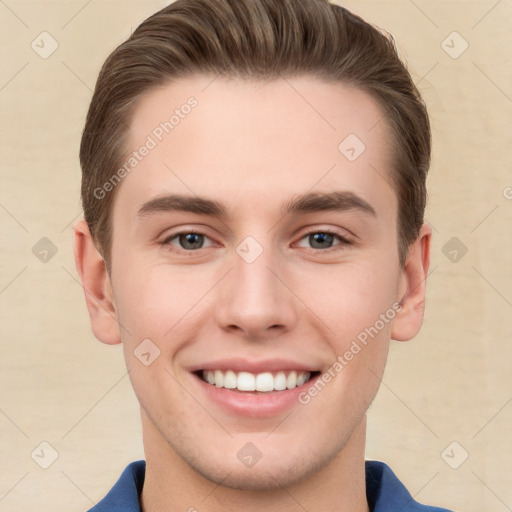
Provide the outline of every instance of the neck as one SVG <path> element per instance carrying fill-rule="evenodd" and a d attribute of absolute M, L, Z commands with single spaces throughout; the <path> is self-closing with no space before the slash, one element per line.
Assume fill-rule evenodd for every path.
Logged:
<path fill-rule="evenodd" d="M 366 422 L 366 416 L 358 425 L 341 451 L 332 458 L 328 464 L 320 468 L 306 479 L 288 486 L 267 490 L 253 490 L 229 488 L 218 484 L 204 477 L 188 465 L 168 444 L 147 417 L 143 414 L 144 447 L 146 460 L 146 474 L 141 499 L 143 512 L 195 512 L 203 510 L 210 512 L 228 512 L 242 510 L 246 512 L 259 512 L 263 509 L 267 512 L 317 512 L 334 511 L 369 512 L 366 495 L 364 457 Z"/>

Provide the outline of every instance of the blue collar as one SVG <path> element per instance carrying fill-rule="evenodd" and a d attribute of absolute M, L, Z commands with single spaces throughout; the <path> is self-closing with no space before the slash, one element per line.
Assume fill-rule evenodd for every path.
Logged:
<path fill-rule="evenodd" d="M 366 487 L 368 504 L 372 512 L 451 512 L 446 509 L 422 505 L 416 502 L 404 486 L 389 467 L 384 463 L 376 461 L 366 461 L 365 465 L 366 475 Z M 88 512 L 141 512 L 139 497 L 143 487 L 146 465 L 144 459 L 132 463 L 127 466 L 114 486 L 103 500 Z"/>

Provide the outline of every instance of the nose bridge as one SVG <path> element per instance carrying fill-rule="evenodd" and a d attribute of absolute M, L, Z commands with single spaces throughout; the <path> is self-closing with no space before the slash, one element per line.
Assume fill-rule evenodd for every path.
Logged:
<path fill-rule="evenodd" d="M 232 269 L 225 283 L 220 297 L 216 307 L 216 317 L 221 327 L 232 330 L 237 328 L 252 338 L 270 337 L 270 330 L 275 331 L 278 326 L 280 331 L 289 329 L 296 318 L 292 295 L 278 277 L 283 266 L 269 239 L 265 245 L 252 237 L 248 237 L 238 245 L 232 259 Z"/>

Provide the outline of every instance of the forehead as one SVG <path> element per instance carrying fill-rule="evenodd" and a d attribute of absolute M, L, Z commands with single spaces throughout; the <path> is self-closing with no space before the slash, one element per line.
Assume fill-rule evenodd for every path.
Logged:
<path fill-rule="evenodd" d="M 139 206 L 151 198 L 167 193 L 208 196 L 234 206 L 238 204 L 248 214 L 263 205 L 281 207 L 277 199 L 285 201 L 295 194 L 311 191 L 345 190 L 356 192 L 384 214 L 395 215 L 396 201 L 389 177 L 391 165 L 391 141 L 388 126 L 377 103 L 365 91 L 339 83 L 327 83 L 315 78 L 301 77 L 263 82 L 199 76 L 193 76 L 158 87 L 145 94 L 139 102 L 132 117 L 125 164 L 132 161 L 117 193 L 125 215 L 135 215 Z"/>

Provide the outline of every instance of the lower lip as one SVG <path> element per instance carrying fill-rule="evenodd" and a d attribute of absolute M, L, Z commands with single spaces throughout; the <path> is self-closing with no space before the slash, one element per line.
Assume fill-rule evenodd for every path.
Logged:
<path fill-rule="evenodd" d="M 229 412 L 238 416 L 243 416 L 251 418 L 268 418 L 276 416 L 288 410 L 295 404 L 299 403 L 299 395 L 313 384 L 319 376 L 318 374 L 302 385 L 292 389 L 288 389 L 280 391 L 264 392 L 247 392 L 235 391 L 225 388 L 215 386 L 205 382 L 198 376 L 192 373 L 192 376 L 211 401 L 219 405 Z"/>

